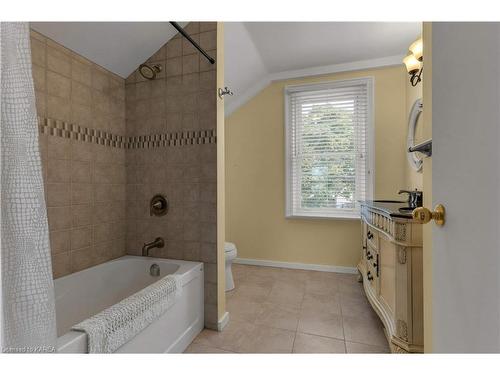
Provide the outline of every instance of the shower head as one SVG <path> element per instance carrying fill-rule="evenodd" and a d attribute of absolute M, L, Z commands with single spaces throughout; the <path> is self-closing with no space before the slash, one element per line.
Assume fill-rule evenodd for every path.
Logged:
<path fill-rule="evenodd" d="M 161 64 L 156 64 L 152 66 L 150 66 L 146 64 L 141 64 L 139 67 L 139 72 L 143 78 L 150 80 L 154 80 L 155 79 L 157 74 L 161 72 L 162 68 Z"/>

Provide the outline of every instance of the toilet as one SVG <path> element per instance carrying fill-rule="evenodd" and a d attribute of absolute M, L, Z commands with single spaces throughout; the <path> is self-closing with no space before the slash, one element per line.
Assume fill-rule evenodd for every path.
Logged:
<path fill-rule="evenodd" d="M 225 291 L 229 291 L 235 288 L 231 267 L 232 263 L 235 258 L 236 258 L 237 254 L 237 249 L 234 243 L 229 242 L 225 242 L 224 248 L 225 250 L 225 268 L 226 282 L 226 286 Z"/>

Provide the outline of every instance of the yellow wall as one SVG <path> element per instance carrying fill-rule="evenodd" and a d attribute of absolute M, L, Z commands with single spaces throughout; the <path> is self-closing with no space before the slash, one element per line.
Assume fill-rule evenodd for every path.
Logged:
<path fill-rule="evenodd" d="M 239 258 L 244 258 L 353 267 L 358 263 L 360 252 L 360 220 L 313 220 L 285 219 L 284 117 L 283 89 L 286 85 L 298 84 L 372 76 L 375 84 L 375 198 L 397 199 L 397 190 L 406 186 L 407 163 L 405 154 L 406 140 L 406 117 L 407 113 L 406 92 L 407 73 L 402 66 L 334 74 L 325 76 L 274 82 L 226 119 L 226 239 L 237 244 Z"/>

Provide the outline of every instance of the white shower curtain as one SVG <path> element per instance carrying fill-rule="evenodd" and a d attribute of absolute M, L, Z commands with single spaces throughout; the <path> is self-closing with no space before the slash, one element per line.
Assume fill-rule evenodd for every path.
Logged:
<path fill-rule="evenodd" d="M 47 218 L 38 141 L 38 130 L 32 73 L 29 28 L 28 23 L 0 23 L 1 59 L 1 159 L 0 163 L 1 173 L 1 286 L 0 291 L 2 306 L 1 313 L 1 348 L 3 352 L 55 352 L 56 332 L 55 308 Z"/>

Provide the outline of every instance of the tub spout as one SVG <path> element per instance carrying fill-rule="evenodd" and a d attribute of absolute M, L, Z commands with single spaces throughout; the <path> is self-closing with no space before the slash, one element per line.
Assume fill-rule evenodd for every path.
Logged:
<path fill-rule="evenodd" d="M 149 243 L 145 243 L 142 249 L 142 256 L 149 256 L 149 253 L 150 249 L 155 248 L 163 248 L 165 244 L 164 240 L 162 237 L 158 237 L 153 241 Z"/>

